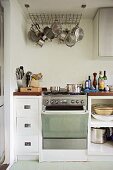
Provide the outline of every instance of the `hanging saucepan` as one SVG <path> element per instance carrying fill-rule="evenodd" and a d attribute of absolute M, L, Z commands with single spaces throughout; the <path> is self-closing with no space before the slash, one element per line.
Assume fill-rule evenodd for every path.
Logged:
<path fill-rule="evenodd" d="M 51 40 L 55 38 L 55 37 L 54 33 L 53 33 L 51 28 L 47 26 L 46 26 L 43 31 L 44 35 L 43 38 L 44 40 L 48 39 Z"/>
<path fill-rule="evenodd" d="M 43 40 L 44 33 L 43 32 L 39 32 L 37 36 L 38 37 L 37 41 L 38 39 L 37 44 L 42 47 L 44 45 L 45 41 L 46 40 Z"/>
<path fill-rule="evenodd" d="M 76 28 L 75 32 L 76 42 L 77 42 L 83 39 L 84 35 L 84 32 L 82 28 L 81 27 L 77 27 L 79 28 Z"/>
<path fill-rule="evenodd" d="M 79 14 L 76 19 L 76 25 L 75 26 L 72 30 L 73 34 L 74 33 L 76 38 L 76 42 L 77 42 L 83 39 L 84 35 L 84 32 L 82 28 L 80 27 L 79 26 L 82 15 L 82 13 L 79 17 Z"/>
<path fill-rule="evenodd" d="M 75 45 L 76 41 L 76 39 L 75 34 L 73 28 L 71 32 L 70 30 L 65 39 L 65 44 L 69 47 L 71 47 Z"/>
<path fill-rule="evenodd" d="M 61 34 L 62 30 L 62 28 L 60 22 L 57 20 L 55 20 L 51 26 L 52 31 L 54 34 L 56 38 L 59 34 Z"/>
<path fill-rule="evenodd" d="M 67 29 L 63 30 L 58 36 L 58 38 L 60 43 L 64 43 L 67 36 L 69 32 L 69 30 Z"/>
<path fill-rule="evenodd" d="M 33 41 L 34 42 L 38 42 L 39 38 L 38 37 L 38 33 L 40 33 L 40 29 L 38 28 L 40 28 L 38 24 L 36 28 L 35 26 L 37 25 L 33 25 L 32 23 L 32 25 L 29 32 L 28 31 L 28 36 L 29 40 Z"/>
<path fill-rule="evenodd" d="M 34 30 L 30 30 L 28 33 L 28 36 L 29 40 L 34 41 L 32 42 L 37 42 L 38 40 L 38 38 L 35 31 Z"/>

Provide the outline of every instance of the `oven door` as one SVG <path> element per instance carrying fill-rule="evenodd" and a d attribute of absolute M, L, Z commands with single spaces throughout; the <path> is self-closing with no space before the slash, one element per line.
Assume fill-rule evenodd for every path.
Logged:
<path fill-rule="evenodd" d="M 43 148 L 46 149 L 83 149 L 87 148 L 87 138 L 88 120 L 88 112 L 84 111 L 85 110 L 79 111 L 81 110 L 74 111 L 76 110 L 68 111 L 62 111 L 58 110 L 60 111 L 48 111 L 42 112 L 42 130 L 43 144 Z"/>

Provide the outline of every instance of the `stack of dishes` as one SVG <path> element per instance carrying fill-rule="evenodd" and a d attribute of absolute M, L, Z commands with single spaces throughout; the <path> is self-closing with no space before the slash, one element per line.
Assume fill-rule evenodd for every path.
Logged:
<path fill-rule="evenodd" d="M 98 105 L 93 105 L 92 109 L 93 111 L 92 116 L 96 119 L 104 121 L 109 121 L 113 120 L 113 105 L 107 104 L 101 105 L 103 104 L 96 104 Z"/>

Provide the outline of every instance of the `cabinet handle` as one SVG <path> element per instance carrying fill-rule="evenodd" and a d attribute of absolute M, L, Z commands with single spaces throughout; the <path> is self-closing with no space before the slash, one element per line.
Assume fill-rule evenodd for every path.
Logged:
<path fill-rule="evenodd" d="M 31 146 L 31 142 L 25 142 L 25 146 Z"/>
<path fill-rule="evenodd" d="M 30 128 L 31 126 L 31 124 L 24 124 L 25 129 L 26 128 Z"/>
<path fill-rule="evenodd" d="M 31 106 L 29 105 L 24 105 L 24 109 L 31 109 Z"/>

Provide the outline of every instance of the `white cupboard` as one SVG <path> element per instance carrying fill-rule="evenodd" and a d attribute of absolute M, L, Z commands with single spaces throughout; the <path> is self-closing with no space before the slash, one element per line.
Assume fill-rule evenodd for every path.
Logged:
<path fill-rule="evenodd" d="M 14 96 L 14 111 L 15 133 L 15 157 L 17 160 L 20 159 L 38 159 L 39 155 L 39 142 L 40 128 L 41 102 L 41 96 Z"/>
<path fill-rule="evenodd" d="M 109 7 L 110 8 L 100 8 L 97 12 L 96 16 L 94 18 L 93 23 L 94 35 L 93 33 L 94 37 L 94 55 L 96 56 L 105 57 L 109 57 L 113 56 L 113 8 Z"/>

